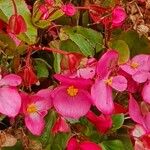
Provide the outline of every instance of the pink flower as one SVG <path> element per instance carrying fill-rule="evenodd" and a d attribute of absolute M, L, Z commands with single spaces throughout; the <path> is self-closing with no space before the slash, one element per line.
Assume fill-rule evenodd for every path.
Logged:
<path fill-rule="evenodd" d="M 70 3 L 68 4 L 62 5 L 61 10 L 62 8 L 62 11 L 66 14 L 64 15 L 71 16 L 75 15 L 76 11 L 77 11 L 74 5 Z"/>
<path fill-rule="evenodd" d="M 117 6 L 113 9 L 112 14 L 112 26 L 115 27 L 121 26 L 127 16 L 125 11 L 123 7 L 119 6 Z"/>
<path fill-rule="evenodd" d="M 86 116 L 89 121 L 95 125 L 98 131 L 100 131 L 100 133 L 106 133 L 112 126 L 112 120 L 110 116 L 103 116 L 105 115 L 96 116 L 93 112 L 89 111 Z"/>
<path fill-rule="evenodd" d="M 44 20 L 48 19 L 49 15 L 48 7 L 44 4 L 42 4 L 39 9 L 39 10 L 41 14 L 41 19 Z"/>
<path fill-rule="evenodd" d="M 52 107 L 51 92 L 49 89 L 43 89 L 45 90 L 41 90 L 37 93 L 33 95 L 28 95 L 25 93 L 21 93 L 22 101 L 22 112 L 25 116 L 25 122 L 26 126 L 32 134 L 37 135 L 41 135 L 42 131 L 43 131 L 45 122 L 44 121 L 44 117 L 47 113 L 48 110 Z"/>
<path fill-rule="evenodd" d="M 21 105 L 21 98 L 16 88 L 16 86 L 20 85 L 22 80 L 21 79 L 20 77 L 14 74 L 10 74 L 5 76 L 1 79 L 0 80 L 0 87 L 1 85 L 0 90 L 0 113 L 4 114 L 10 117 L 14 117 L 19 113 Z"/>
<path fill-rule="evenodd" d="M 80 78 L 69 78 L 69 77 L 57 74 L 54 77 L 61 82 L 61 85 L 54 89 L 53 94 L 53 103 L 56 110 L 59 113 L 63 116 L 69 118 L 75 118 L 77 119 L 84 115 L 89 111 L 91 104 L 91 97 L 87 90 L 91 85 L 92 84 L 91 80 L 88 80 Z"/>
<path fill-rule="evenodd" d="M 139 83 L 143 83 L 144 82 L 150 77 L 150 72 L 149 74 L 150 68 L 150 56 L 148 55 L 147 55 L 142 54 L 138 55 L 132 58 L 132 60 L 131 60 L 126 64 L 120 66 L 122 70 L 123 70 L 129 74 L 132 75 L 133 80 L 134 80 Z"/>
<path fill-rule="evenodd" d="M 141 109 L 138 104 L 131 94 L 130 93 L 129 106 L 129 114 L 133 121 L 134 121 L 139 124 L 144 128 L 147 133 L 149 133 L 150 131 L 150 113 L 146 107 L 146 106 L 143 107 L 142 105 Z"/>
<path fill-rule="evenodd" d="M 70 130 L 69 126 L 66 121 L 63 117 L 59 117 L 56 121 L 52 129 L 52 133 L 55 134 L 59 132 L 69 132 Z"/>
<path fill-rule="evenodd" d="M 89 141 L 83 141 L 79 143 L 75 137 L 72 137 L 68 142 L 67 146 L 67 150 L 102 150 L 102 147 L 101 149 L 100 145 L 97 144 L 93 142 Z"/>

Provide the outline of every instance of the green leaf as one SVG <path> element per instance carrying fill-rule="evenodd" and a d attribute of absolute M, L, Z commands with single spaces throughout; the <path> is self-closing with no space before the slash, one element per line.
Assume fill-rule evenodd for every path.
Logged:
<path fill-rule="evenodd" d="M 48 77 L 49 75 L 48 67 L 46 66 L 49 66 L 47 62 L 44 60 L 40 58 L 35 58 L 37 59 L 33 59 L 35 60 L 35 65 L 36 63 L 35 68 L 37 72 L 37 75 L 39 78 L 44 77 Z"/>
<path fill-rule="evenodd" d="M 119 64 L 121 64 L 125 63 L 129 60 L 130 56 L 130 51 L 128 46 L 125 41 L 121 40 L 117 40 L 116 42 L 116 40 L 111 43 L 111 48 L 116 50 L 117 52 L 118 50 L 119 56 Z"/>
<path fill-rule="evenodd" d="M 32 25 L 31 20 L 31 14 L 29 10 L 27 5 L 24 0 L 15 0 L 15 1 L 17 8 L 18 14 L 22 15 L 26 23 L 27 27 L 27 31 L 24 33 L 19 34 L 21 35 L 16 36 L 23 41 L 29 44 L 34 44 L 36 43 L 37 33 L 37 29 Z M 8 23 L 9 18 L 14 14 L 14 9 L 12 1 L 8 0 L 0 0 L 0 20 L 1 18 L 4 22 Z"/>
<path fill-rule="evenodd" d="M 112 130 L 116 130 L 122 127 L 122 126 L 124 122 L 124 114 L 117 114 L 112 116 L 113 125 Z"/>
<path fill-rule="evenodd" d="M 70 40 L 61 41 L 60 45 L 60 49 L 70 52 L 79 52 L 80 54 L 80 49 L 73 41 L 69 39 Z"/>
<path fill-rule="evenodd" d="M 125 149 L 122 142 L 119 140 L 111 140 L 109 141 L 105 141 L 101 143 L 102 147 L 103 150 L 125 150 Z"/>
<path fill-rule="evenodd" d="M 18 141 L 15 146 L 11 147 L 3 147 L 2 150 L 22 150 L 23 148 L 23 146 L 21 142 L 19 141 Z"/>
<path fill-rule="evenodd" d="M 62 56 L 59 54 L 54 53 L 53 56 L 54 54 L 54 63 L 53 67 L 54 65 L 54 70 L 56 73 L 60 73 L 61 71 L 60 63 L 61 61 Z"/>
<path fill-rule="evenodd" d="M 138 54 L 150 54 L 150 43 L 148 39 L 144 36 L 142 36 L 140 37 L 138 33 L 136 31 L 132 30 L 131 30 L 127 32 L 123 31 L 124 32 L 115 32 L 113 39 L 114 40 L 122 40 L 126 42 L 126 45 L 127 43 L 130 50 L 131 55 L 132 57 Z"/>
<path fill-rule="evenodd" d="M 67 28 L 69 27 L 64 28 L 64 30 L 71 40 L 79 47 L 81 52 L 86 56 L 92 56 L 96 53 L 94 52 L 100 52 L 98 51 L 102 50 L 103 44 L 103 39 L 101 33 L 99 33 L 96 31 L 92 29 L 85 28 L 83 27 L 78 26 L 73 28 Z"/>

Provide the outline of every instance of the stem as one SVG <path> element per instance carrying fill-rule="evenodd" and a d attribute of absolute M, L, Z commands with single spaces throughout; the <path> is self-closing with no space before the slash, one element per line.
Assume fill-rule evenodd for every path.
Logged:
<path fill-rule="evenodd" d="M 12 0 L 14 8 L 14 12 L 16 16 L 17 14 L 17 8 L 14 0 Z"/>
<path fill-rule="evenodd" d="M 75 8 L 83 10 L 89 10 L 91 8 L 89 7 L 79 7 L 81 6 Z"/>
<path fill-rule="evenodd" d="M 69 52 L 65 52 L 65 51 L 57 49 L 46 47 L 37 46 L 33 46 L 32 45 L 31 50 L 44 50 L 53 52 L 65 55 L 69 55 L 70 53 Z"/>

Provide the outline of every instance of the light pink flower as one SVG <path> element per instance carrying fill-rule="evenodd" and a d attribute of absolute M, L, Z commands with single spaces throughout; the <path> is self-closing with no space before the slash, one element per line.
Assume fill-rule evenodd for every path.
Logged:
<path fill-rule="evenodd" d="M 37 135 L 41 135 L 42 132 L 44 128 L 45 123 L 44 118 L 44 117 L 47 113 L 47 112 L 52 106 L 51 91 L 48 89 L 43 89 L 45 90 L 41 90 L 37 93 L 33 95 L 28 95 L 25 93 L 21 93 L 22 101 L 22 112 L 25 116 L 25 122 L 26 126 L 32 134 Z"/>
<path fill-rule="evenodd" d="M 75 15 L 76 11 L 77 11 L 75 6 L 73 4 L 69 3 L 69 4 L 62 5 L 61 10 L 62 8 L 62 11 L 66 14 L 64 15 L 71 16 Z"/>
<path fill-rule="evenodd" d="M 14 117 L 19 113 L 21 105 L 21 98 L 16 88 L 16 86 L 20 85 L 22 80 L 21 79 L 20 77 L 14 74 L 10 74 L 5 76 L 1 79 L 0 80 L 0 113 L 4 114 L 10 117 Z"/>
<path fill-rule="evenodd" d="M 117 27 L 122 25 L 127 16 L 125 11 L 123 7 L 119 6 L 117 6 L 113 9 L 112 14 L 112 25 L 113 27 Z"/>
<path fill-rule="evenodd" d="M 75 118 L 77 119 L 84 115 L 89 111 L 91 104 L 91 97 L 87 90 L 91 85 L 92 84 L 91 80 L 88 80 L 80 78 L 69 78 L 69 77 L 57 74 L 54 77 L 61 82 L 61 85 L 54 89 L 53 94 L 53 103 L 56 110 L 59 113 L 63 116 L 69 118 Z"/>
<path fill-rule="evenodd" d="M 66 121 L 63 117 L 59 117 L 56 121 L 52 129 L 52 133 L 55 134 L 59 132 L 69 132 L 70 130 L 70 128 Z"/>
<path fill-rule="evenodd" d="M 86 116 L 88 120 L 96 126 L 97 130 L 101 133 L 106 133 L 112 126 L 112 121 L 111 116 L 106 116 L 102 115 L 98 116 L 96 115 L 91 111 L 89 111 Z"/>
<path fill-rule="evenodd" d="M 131 60 L 126 64 L 120 66 L 122 70 L 123 70 L 129 74 L 132 75 L 133 80 L 134 80 L 139 83 L 143 83 L 144 82 L 148 79 L 149 79 L 150 75 L 150 56 L 148 55 L 141 54 L 139 55 L 138 55 L 132 58 L 132 60 Z"/>

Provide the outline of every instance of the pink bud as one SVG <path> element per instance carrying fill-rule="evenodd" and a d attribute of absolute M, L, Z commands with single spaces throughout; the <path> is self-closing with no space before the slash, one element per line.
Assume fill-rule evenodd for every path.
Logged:
<path fill-rule="evenodd" d="M 77 11 L 74 5 L 70 3 L 65 5 L 64 5 L 61 7 L 62 11 L 66 14 L 64 15 L 71 16 L 75 15 L 76 11 Z"/>
<path fill-rule="evenodd" d="M 39 10 L 41 13 L 41 19 L 46 20 L 49 16 L 48 7 L 47 9 L 46 4 L 45 6 L 44 4 L 40 6 Z"/>
<path fill-rule="evenodd" d="M 122 6 L 118 6 L 114 8 L 112 12 L 112 25 L 113 27 L 117 27 L 121 26 L 126 17 L 126 13 L 124 9 L 125 8 L 120 7 Z"/>
<path fill-rule="evenodd" d="M 45 0 L 45 3 L 49 5 L 53 5 L 54 4 L 54 0 Z"/>

